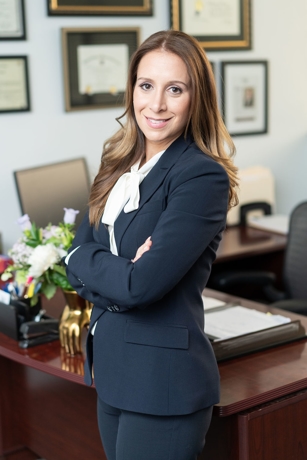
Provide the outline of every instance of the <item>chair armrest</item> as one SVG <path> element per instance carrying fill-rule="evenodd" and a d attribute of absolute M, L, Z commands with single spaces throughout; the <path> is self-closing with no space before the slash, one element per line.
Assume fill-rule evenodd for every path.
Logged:
<path fill-rule="evenodd" d="M 257 271 L 248 271 L 246 272 L 227 272 L 221 273 L 216 275 L 212 280 L 214 287 L 219 288 L 227 288 L 235 286 L 240 284 L 242 285 L 246 285 L 250 284 L 258 286 L 263 286 L 272 285 L 276 282 L 276 277 L 274 273 L 269 272 Z"/>

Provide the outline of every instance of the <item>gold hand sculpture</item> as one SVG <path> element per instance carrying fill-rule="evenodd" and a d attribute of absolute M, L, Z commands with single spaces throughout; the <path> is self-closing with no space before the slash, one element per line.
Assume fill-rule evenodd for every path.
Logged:
<path fill-rule="evenodd" d="M 83 328 L 88 328 L 92 309 L 92 304 L 79 296 L 76 292 L 65 291 L 64 293 L 67 303 L 60 318 L 59 329 L 60 342 L 62 347 L 64 347 L 66 352 L 71 355 L 74 355 L 78 353 L 82 353 L 82 348 L 81 337 Z"/>

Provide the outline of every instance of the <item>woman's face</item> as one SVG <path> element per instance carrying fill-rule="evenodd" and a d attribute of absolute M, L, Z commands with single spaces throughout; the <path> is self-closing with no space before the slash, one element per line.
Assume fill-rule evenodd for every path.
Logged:
<path fill-rule="evenodd" d="M 134 109 L 137 122 L 145 137 L 146 155 L 147 160 L 157 153 L 167 148 L 184 130 L 187 124 L 189 111 L 191 100 L 191 93 L 190 80 L 186 66 L 182 59 L 175 54 L 162 50 L 156 50 L 148 53 L 142 58 L 139 64 L 137 72 L 137 78 L 133 93 L 134 105 Z"/>

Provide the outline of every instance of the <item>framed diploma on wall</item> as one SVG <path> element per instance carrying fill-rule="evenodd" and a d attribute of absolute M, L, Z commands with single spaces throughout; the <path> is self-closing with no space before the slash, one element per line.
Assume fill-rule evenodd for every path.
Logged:
<path fill-rule="evenodd" d="M 28 71 L 27 56 L 0 56 L 0 113 L 17 112 L 21 112 L 30 111 L 29 81 L 28 76 Z"/>
<path fill-rule="evenodd" d="M 47 0 L 48 14 L 49 16 L 72 15 L 93 15 L 132 16 L 146 15 L 151 16 L 153 12 L 152 7 L 152 0 Z"/>
<path fill-rule="evenodd" d="M 171 28 L 183 31 L 195 37 L 201 44 L 204 49 L 210 51 L 233 50 L 247 50 L 251 48 L 251 0 L 170 0 L 171 18 Z"/>
<path fill-rule="evenodd" d="M 26 38 L 25 17 L 24 0 L 0 0 L 0 40 L 25 40 Z"/>
<path fill-rule="evenodd" d="M 268 65 L 267 61 L 224 61 L 222 64 L 222 79 L 223 83 L 222 90 L 222 106 L 225 125 L 232 136 L 243 135 L 263 134 L 268 132 Z"/>
<path fill-rule="evenodd" d="M 139 38 L 140 32 L 139 28 L 62 28 L 62 40 L 65 96 L 65 111 L 83 110 L 123 106 L 130 58 L 139 45 Z"/>

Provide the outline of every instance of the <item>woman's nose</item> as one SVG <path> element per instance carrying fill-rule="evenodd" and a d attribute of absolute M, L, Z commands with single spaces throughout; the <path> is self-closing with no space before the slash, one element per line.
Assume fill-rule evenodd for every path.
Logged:
<path fill-rule="evenodd" d="M 154 112 L 166 111 L 166 101 L 164 92 L 156 91 L 152 94 L 152 98 L 150 104 L 150 109 Z"/>

